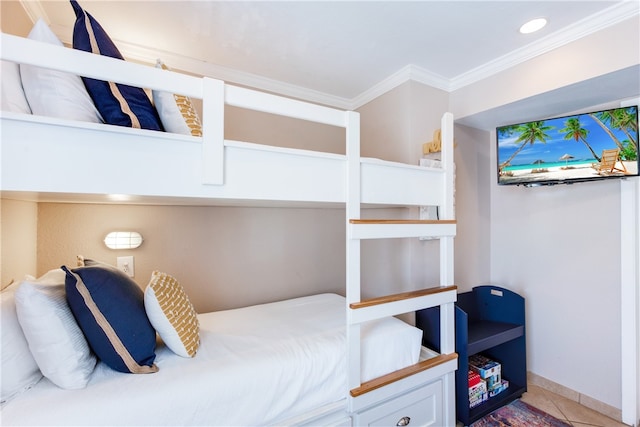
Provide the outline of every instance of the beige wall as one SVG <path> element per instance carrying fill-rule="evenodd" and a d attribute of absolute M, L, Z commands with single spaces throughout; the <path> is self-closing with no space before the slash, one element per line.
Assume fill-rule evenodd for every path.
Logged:
<path fill-rule="evenodd" d="M 63 265 L 74 265 L 77 254 L 114 264 L 118 256 L 134 255 L 136 282 L 142 287 L 146 286 L 152 271 L 157 269 L 173 275 L 183 284 L 198 311 L 202 312 L 236 307 L 322 292 L 343 292 L 345 276 L 344 209 L 303 209 L 113 205 L 41 203 L 38 207 L 38 274 Z M 102 240 L 108 231 L 133 230 L 142 233 L 144 242 L 139 249 L 116 251 L 106 248 Z"/>
<path fill-rule="evenodd" d="M 135 280 L 141 288 L 145 287 L 153 270 L 164 271 L 176 277 L 183 284 L 199 312 L 231 308 L 324 292 L 345 293 L 345 209 L 317 209 L 165 206 L 40 203 L 38 207 L 38 230 L 37 269 L 38 275 L 62 265 L 74 266 L 77 254 L 115 265 L 119 256 L 134 256 Z M 413 289 L 418 286 L 435 285 L 438 277 L 437 250 L 430 281 L 417 283 L 409 275 L 412 258 L 408 239 L 365 241 L 362 246 L 363 272 L 363 297 L 372 297 Z M 102 243 L 106 233 L 118 230 L 140 231 L 145 241 L 140 248 L 133 250 L 110 250 Z M 369 209 L 362 212 L 364 217 L 400 217 L 407 214 L 407 209 Z M 420 244 L 434 247 L 435 241 Z"/>
<path fill-rule="evenodd" d="M 26 275 L 37 275 L 36 255 L 37 235 L 37 204 L 33 202 L 20 201 L 0 199 L 0 284 L 2 288 L 6 287 L 12 280 L 19 281 Z"/>
<path fill-rule="evenodd" d="M 409 159 L 410 145 L 418 141 L 410 141 L 411 134 L 410 125 L 411 121 L 409 100 L 411 83 L 407 82 L 360 107 L 358 111 L 361 115 L 361 156 L 366 157 L 374 157 L 392 161 L 406 161 L 412 163 L 417 162 L 418 157 Z"/>
<path fill-rule="evenodd" d="M 362 157 L 373 157 L 417 165 L 422 155 L 422 144 L 432 140 L 434 131 L 440 128 L 440 121 L 442 116 L 448 109 L 449 95 L 444 91 L 413 81 L 408 81 L 359 108 L 358 111 L 361 115 L 361 136 L 362 142 L 361 153 Z"/>
<path fill-rule="evenodd" d="M 19 1 L 15 0 L 2 0 L 0 3 L 0 23 L 2 32 L 16 35 L 26 37 L 31 29 L 33 24 L 28 17 Z"/>
<path fill-rule="evenodd" d="M 296 148 L 340 154 L 346 154 L 346 135 L 345 130 L 341 128 L 258 112 L 227 106 L 225 110 L 225 139 L 252 142 L 290 148 Z"/>
<path fill-rule="evenodd" d="M 460 292 L 465 292 L 478 285 L 490 281 L 491 189 L 495 182 L 495 171 L 490 156 L 490 133 L 463 126 L 455 126 L 455 135 L 456 147 L 454 151 L 456 166 L 456 204 L 457 234 L 455 241 L 455 280 Z M 479 177 L 492 177 L 494 181 L 488 183 L 486 179 L 479 179 Z"/>

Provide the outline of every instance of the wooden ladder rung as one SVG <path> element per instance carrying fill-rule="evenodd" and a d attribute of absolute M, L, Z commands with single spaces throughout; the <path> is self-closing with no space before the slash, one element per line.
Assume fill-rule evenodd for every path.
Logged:
<path fill-rule="evenodd" d="M 357 397 L 369 392 L 405 378 L 447 362 L 458 359 L 457 353 L 452 353 L 437 356 L 426 360 L 421 361 L 415 364 L 363 383 L 358 387 L 350 391 L 351 397 Z"/>
<path fill-rule="evenodd" d="M 426 296 L 449 291 L 457 291 L 457 285 L 446 286 L 434 287 L 413 291 L 389 295 L 360 301 L 352 303 L 348 306 L 352 309 L 357 309 L 404 300 Z"/>

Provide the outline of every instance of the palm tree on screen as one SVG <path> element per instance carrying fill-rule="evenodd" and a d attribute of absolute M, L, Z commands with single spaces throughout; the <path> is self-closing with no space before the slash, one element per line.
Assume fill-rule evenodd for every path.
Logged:
<path fill-rule="evenodd" d="M 615 143 L 620 150 L 624 150 L 624 146 L 614 134 L 611 130 L 606 124 L 615 121 L 615 117 L 612 111 L 603 111 L 605 112 L 593 113 L 588 114 L 609 136 Z"/>
<path fill-rule="evenodd" d="M 635 146 L 636 153 L 638 149 L 638 142 L 636 137 L 638 129 L 637 122 L 634 114 L 632 114 L 630 109 L 622 108 L 613 111 L 612 117 L 611 124 L 614 128 L 622 131 L 627 137 L 630 142 Z"/>
<path fill-rule="evenodd" d="M 583 142 L 590 151 L 595 159 L 600 162 L 600 159 L 593 149 L 587 141 L 587 137 L 589 132 L 586 128 L 582 127 L 579 119 L 574 117 L 567 119 L 564 123 L 564 128 L 559 131 L 560 133 L 564 133 L 564 139 L 569 140 L 573 139 L 577 142 Z"/>
<path fill-rule="evenodd" d="M 550 137 L 546 133 L 555 127 L 545 125 L 545 121 L 536 121 L 534 122 L 530 122 L 516 127 L 513 131 L 515 133 L 519 133 L 519 135 L 515 142 L 516 143 L 522 143 L 518 149 L 513 153 L 509 159 L 502 164 L 503 166 L 510 164 L 514 157 L 524 149 L 527 144 L 532 145 L 537 141 L 539 141 L 546 144 L 546 140 Z"/>

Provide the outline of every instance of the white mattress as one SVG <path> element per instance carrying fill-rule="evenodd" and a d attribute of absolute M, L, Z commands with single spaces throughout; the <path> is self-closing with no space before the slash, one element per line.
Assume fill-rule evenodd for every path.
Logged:
<path fill-rule="evenodd" d="M 0 424 L 7 425 L 262 425 L 300 414 L 346 397 L 345 318 L 345 302 L 343 297 L 333 294 L 323 294 L 274 303 L 199 315 L 201 324 L 201 347 L 194 359 L 180 358 L 161 345 L 157 352 L 158 373 L 143 375 L 118 373 L 99 363 L 87 388 L 80 390 L 61 390 L 46 379 L 4 406 L 0 415 Z M 420 330 L 393 317 L 363 325 L 362 367 L 364 381 L 418 362 L 422 334 Z"/>

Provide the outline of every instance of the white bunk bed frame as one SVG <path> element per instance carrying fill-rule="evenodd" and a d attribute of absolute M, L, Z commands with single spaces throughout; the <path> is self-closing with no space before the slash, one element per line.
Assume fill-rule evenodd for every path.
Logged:
<path fill-rule="evenodd" d="M 219 205 L 223 204 L 295 206 L 313 204 L 346 205 L 346 268 L 348 398 L 284 423 L 291 424 L 365 425 L 381 423 L 455 426 L 454 372 L 457 367 L 454 339 L 454 307 L 456 288 L 453 284 L 453 240 L 457 229 L 453 214 L 453 121 L 448 112 L 442 118 L 442 168 L 430 168 L 360 157 L 360 126 L 358 113 L 339 110 L 229 85 L 219 80 L 195 77 L 2 34 L 0 59 L 69 72 L 89 77 L 185 95 L 203 100 L 203 137 L 197 137 L 5 112 L 1 112 L 0 189 L 2 198 L 43 201 L 149 203 L 200 205 Z M 360 243 L 366 239 L 403 238 L 426 236 L 440 238 L 440 285 L 435 287 L 368 300 L 361 300 Z M 366 321 L 409 312 L 440 305 L 441 355 L 423 347 L 420 363 L 364 383 L 360 380 L 360 325 Z M 224 104 L 345 128 L 346 135 L 346 155 L 341 155 L 224 140 Z M 441 220 L 361 220 L 361 206 L 367 205 L 438 206 Z"/>

